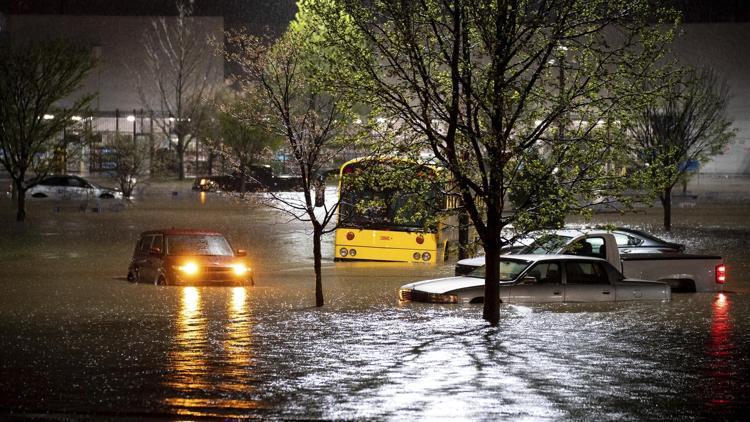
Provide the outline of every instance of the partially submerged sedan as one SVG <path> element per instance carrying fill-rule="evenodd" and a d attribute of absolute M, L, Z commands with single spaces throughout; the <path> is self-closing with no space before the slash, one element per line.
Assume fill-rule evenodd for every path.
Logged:
<path fill-rule="evenodd" d="M 143 232 L 136 245 L 126 278 L 132 282 L 146 282 L 161 285 L 178 284 L 182 285 L 205 284 L 232 285 L 244 285 L 253 282 L 252 271 L 246 263 L 246 250 L 233 250 L 229 243 L 221 233 L 209 231 L 184 229 L 168 229 Z"/>
<path fill-rule="evenodd" d="M 607 261 L 597 258 L 567 255 L 515 255 L 500 257 L 500 301 L 504 303 L 542 303 L 656 300 L 666 301 L 671 300 L 671 290 L 668 284 L 663 282 L 627 279 Z M 399 300 L 410 301 L 436 303 L 482 303 L 484 299 L 485 268 L 483 265 L 465 276 L 449 277 L 406 284 L 399 289 Z"/>

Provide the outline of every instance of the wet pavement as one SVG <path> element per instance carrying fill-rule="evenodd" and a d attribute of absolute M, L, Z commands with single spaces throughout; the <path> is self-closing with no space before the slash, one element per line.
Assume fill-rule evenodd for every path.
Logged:
<path fill-rule="evenodd" d="M 212 418 L 429 419 L 433 418 L 567 420 L 739 419 L 750 406 L 750 237 L 750 206 L 742 204 L 688 203 L 674 211 L 675 231 L 666 238 L 688 244 L 688 252 L 720 254 L 727 259 L 730 281 L 724 294 L 676 294 L 671 303 L 590 304 L 502 306 L 499 327 L 489 329 L 481 319 L 481 305 L 398 304 L 395 289 L 410 281 L 452 274 L 452 264 L 333 263 L 331 238 L 324 247 L 324 289 L 327 306 L 315 309 L 310 234 L 305 225 L 249 203 L 179 190 L 155 190 L 128 206 L 88 205 L 86 213 L 71 204 L 37 201 L 30 204 L 28 223 L 16 225 L 9 200 L 0 200 L 0 418 L 11 416 L 86 419 L 115 418 Z M 235 248 L 245 248 L 257 274 L 255 287 L 178 287 L 128 283 L 123 277 L 139 232 L 172 226 L 224 231 Z M 596 214 L 595 222 L 623 224 L 652 231 L 659 236 L 660 209 L 630 215 Z"/>

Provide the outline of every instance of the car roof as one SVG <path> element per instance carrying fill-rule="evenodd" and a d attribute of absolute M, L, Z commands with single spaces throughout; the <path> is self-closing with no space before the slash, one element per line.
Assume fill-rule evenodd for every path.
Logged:
<path fill-rule="evenodd" d="M 223 236 L 223 234 L 218 232 L 200 229 L 191 229 L 175 228 L 166 229 L 152 230 L 142 232 L 141 236 L 154 234 L 171 235 L 214 235 Z"/>
<path fill-rule="evenodd" d="M 527 254 L 525 255 L 504 255 L 499 258 L 501 259 L 520 260 L 534 262 L 544 261 L 551 260 L 575 260 L 598 261 L 604 261 L 602 258 L 585 256 L 576 255 L 556 254 L 545 255 L 533 254 Z"/>

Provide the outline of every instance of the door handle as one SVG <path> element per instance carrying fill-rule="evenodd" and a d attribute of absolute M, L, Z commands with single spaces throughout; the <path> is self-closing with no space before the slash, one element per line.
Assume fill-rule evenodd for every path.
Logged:
<path fill-rule="evenodd" d="M 561 292 L 560 291 L 553 291 L 553 295 L 559 295 L 557 296 L 561 295 Z"/>
<path fill-rule="evenodd" d="M 603 291 L 602 293 L 606 295 L 609 295 L 610 293 L 610 291 Z"/>

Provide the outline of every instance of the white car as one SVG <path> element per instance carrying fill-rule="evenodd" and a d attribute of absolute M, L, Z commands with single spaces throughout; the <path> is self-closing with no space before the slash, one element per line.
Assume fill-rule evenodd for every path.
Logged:
<path fill-rule="evenodd" d="M 45 198 L 65 200 L 84 200 L 100 198 L 101 199 L 122 199 L 124 194 L 118 189 L 99 186 L 79 176 L 65 175 L 54 175 L 46 177 L 39 183 L 27 190 L 26 195 L 31 198 Z"/>
<path fill-rule="evenodd" d="M 573 302 L 598 302 L 644 300 L 654 300 L 667 301 L 671 300 L 671 288 L 666 282 L 627 279 L 607 261 L 597 258 L 567 255 L 515 255 L 500 257 L 500 288 L 499 294 L 501 303 L 550 303 Z M 485 268 L 483 265 L 467 275 L 430 280 L 406 284 L 399 289 L 399 300 L 410 301 L 434 303 L 482 303 L 484 299 Z"/>

